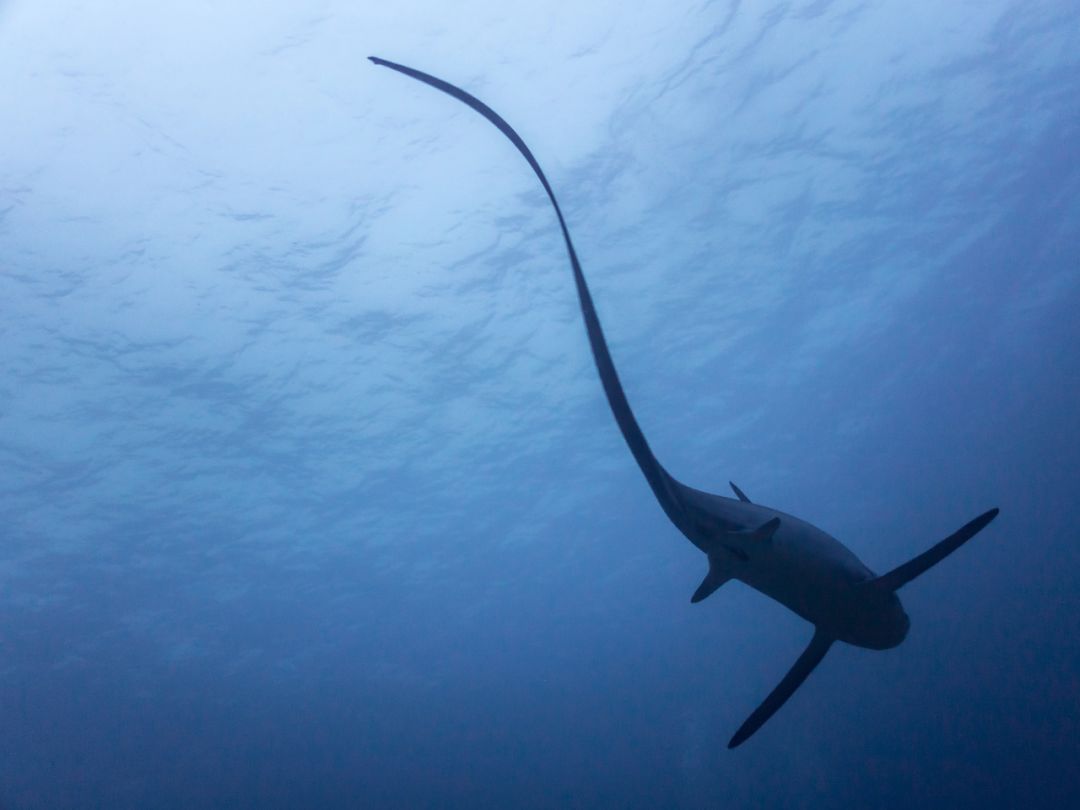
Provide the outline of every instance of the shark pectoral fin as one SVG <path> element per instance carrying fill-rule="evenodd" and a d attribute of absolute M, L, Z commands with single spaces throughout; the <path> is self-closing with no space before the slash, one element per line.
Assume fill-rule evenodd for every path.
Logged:
<path fill-rule="evenodd" d="M 811 642 L 779 684 L 741 726 L 728 744 L 728 749 L 738 747 L 757 731 L 776 711 L 780 709 L 820 662 L 828 651 L 834 639 L 817 628 Z"/>
<path fill-rule="evenodd" d="M 922 554 L 870 582 L 874 585 L 893 592 L 917 577 L 939 562 L 973 537 L 990 523 L 999 513 L 998 508 L 993 508 L 967 523 L 957 531 Z"/>
<path fill-rule="evenodd" d="M 733 482 L 729 480 L 729 485 L 739 500 L 746 503 L 751 503 L 750 499 L 746 496 L 744 492 Z"/>
<path fill-rule="evenodd" d="M 716 556 L 709 554 L 709 571 L 691 598 L 691 603 L 698 603 L 709 596 L 730 579 L 730 575 L 726 568 Z"/>

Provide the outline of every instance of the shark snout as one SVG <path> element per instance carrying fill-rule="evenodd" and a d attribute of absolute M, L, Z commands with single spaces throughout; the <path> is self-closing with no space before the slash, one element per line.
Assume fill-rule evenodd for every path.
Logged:
<path fill-rule="evenodd" d="M 910 629 L 910 617 L 906 613 L 901 606 L 899 610 L 900 616 L 898 627 L 899 631 L 897 645 L 906 638 Z"/>
<path fill-rule="evenodd" d="M 894 593 L 883 593 L 879 591 L 861 603 L 853 622 L 845 635 L 837 635 L 843 640 L 861 647 L 880 650 L 889 649 L 897 646 L 905 640 L 910 628 L 910 619 L 899 600 Z"/>
<path fill-rule="evenodd" d="M 884 615 L 878 625 L 877 641 L 879 649 L 887 649 L 897 646 L 904 641 L 910 629 L 910 618 L 904 609 L 898 598 L 894 595 Z"/>

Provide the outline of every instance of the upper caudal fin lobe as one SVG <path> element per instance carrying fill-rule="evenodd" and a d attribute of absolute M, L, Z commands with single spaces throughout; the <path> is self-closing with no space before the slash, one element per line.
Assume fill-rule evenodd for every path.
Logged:
<path fill-rule="evenodd" d="M 502 132 L 515 146 L 531 167 L 551 202 L 563 237 L 571 267 L 588 338 L 599 377 L 613 414 L 629 448 L 661 506 L 670 519 L 678 525 L 682 516 L 674 489 L 677 484 L 655 457 L 630 407 L 613 362 L 592 298 L 560 207 L 551 186 L 535 157 L 518 133 L 493 109 L 469 93 L 443 80 L 412 68 L 370 55 L 371 63 L 393 70 L 441 91 L 472 108 Z"/>
<path fill-rule="evenodd" d="M 895 591 L 931 568 L 973 537 L 990 523 L 999 513 L 999 508 L 993 508 L 967 523 L 960 529 L 925 552 L 873 581 L 874 585 L 891 591 Z"/>

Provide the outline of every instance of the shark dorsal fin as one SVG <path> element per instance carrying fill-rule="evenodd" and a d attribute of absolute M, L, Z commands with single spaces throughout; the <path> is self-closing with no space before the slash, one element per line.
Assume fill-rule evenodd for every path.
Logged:
<path fill-rule="evenodd" d="M 729 485 L 739 500 L 746 503 L 752 503 L 748 497 L 745 494 L 733 481 L 729 481 Z"/>

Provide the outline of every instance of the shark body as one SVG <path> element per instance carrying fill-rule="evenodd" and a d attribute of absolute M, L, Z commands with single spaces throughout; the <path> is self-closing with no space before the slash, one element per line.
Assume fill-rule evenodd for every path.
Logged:
<path fill-rule="evenodd" d="M 617 424 L 657 500 L 671 521 L 708 558 L 709 570 L 690 600 L 698 603 L 731 579 L 739 580 L 785 606 L 815 626 L 813 638 L 787 674 L 730 739 L 729 748 L 735 748 L 757 731 L 789 698 L 837 641 L 871 649 L 888 649 L 901 644 L 911 624 L 896 593 L 900 587 L 920 575 L 979 532 L 999 513 L 994 507 L 920 555 L 884 575 L 876 575 L 839 541 L 806 521 L 752 501 L 732 482 L 735 499 L 697 490 L 678 481 L 655 458 L 637 422 L 619 380 L 577 255 L 556 197 L 538 162 L 516 131 L 491 108 L 462 89 L 426 73 L 376 57 L 369 60 L 434 87 L 468 105 L 497 127 L 518 149 L 534 171 L 552 203 L 563 236 L 592 353 L 603 388 Z"/>

